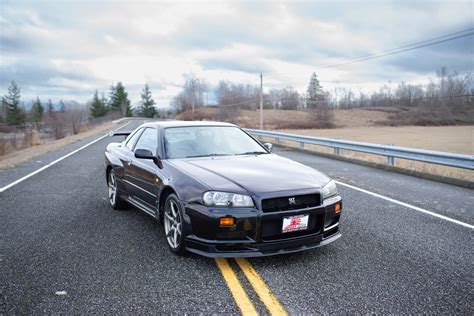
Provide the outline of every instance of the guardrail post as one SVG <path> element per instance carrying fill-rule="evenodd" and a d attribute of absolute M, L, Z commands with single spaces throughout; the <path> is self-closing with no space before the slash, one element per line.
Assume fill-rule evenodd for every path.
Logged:
<path fill-rule="evenodd" d="M 338 147 L 334 147 L 334 154 L 336 155 L 340 155 L 340 149 Z"/>
<path fill-rule="evenodd" d="M 393 156 L 387 156 L 387 164 L 391 166 L 394 166 L 395 162 L 395 157 Z M 388 144 L 388 146 L 395 146 L 392 144 Z"/>
<path fill-rule="evenodd" d="M 275 137 L 275 143 L 277 144 L 281 143 L 280 142 L 278 137 Z"/>
<path fill-rule="evenodd" d="M 299 145 L 299 147 L 300 149 L 304 149 L 304 142 L 300 142 Z"/>

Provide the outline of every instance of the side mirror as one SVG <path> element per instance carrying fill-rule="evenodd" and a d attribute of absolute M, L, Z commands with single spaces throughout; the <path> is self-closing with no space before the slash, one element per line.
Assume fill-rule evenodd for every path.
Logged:
<path fill-rule="evenodd" d="M 270 143 L 265 143 L 263 144 L 266 149 L 271 152 L 273 148 L 273 145 Z"/>
<path fill-rule="evenodd" d="M 161 170 L 162 166 L 161 159 L 159 156 L 155 156 L 150 150 L 146 149 L 136 149 L 134 152 L 134 154 L 135 158 L 144 159 L 148 159 L 153 160 L 153 161 Z"/>

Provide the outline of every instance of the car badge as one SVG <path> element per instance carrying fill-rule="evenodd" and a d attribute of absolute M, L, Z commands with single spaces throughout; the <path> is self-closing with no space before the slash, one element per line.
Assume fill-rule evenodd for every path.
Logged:
<path fill-rule="evenodd" d="M 295 197 L 290 198 L 288 200 L 290 205 L 295 205 L 296 203 Z"/>

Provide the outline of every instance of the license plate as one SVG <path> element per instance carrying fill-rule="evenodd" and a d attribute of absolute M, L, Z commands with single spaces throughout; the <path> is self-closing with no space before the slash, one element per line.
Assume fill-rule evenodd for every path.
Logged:
<path fill-rule="evenodd" d="M 286 217 L 283 218 L 282 232 L 285 233 L 293 232 L 297 231 L 306 230 L 308 227 L 308 223 L 309 215 L 307 214 L 305 215 L 298 215 L 294 216 Z"/>

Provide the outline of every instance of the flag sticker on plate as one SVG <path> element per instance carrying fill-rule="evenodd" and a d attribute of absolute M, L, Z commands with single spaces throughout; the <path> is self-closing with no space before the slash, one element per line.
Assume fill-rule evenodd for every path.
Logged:
<path fill-rule="evenodd" d="M 284 233 L 293 232 L 302 230 L 306 230 L 308 226 L 308 222 L 309 216 L 308 214 L 304 215 L 299 215 L 288 217 L 283 218 L 283 222 L 282 231 Z"/>

